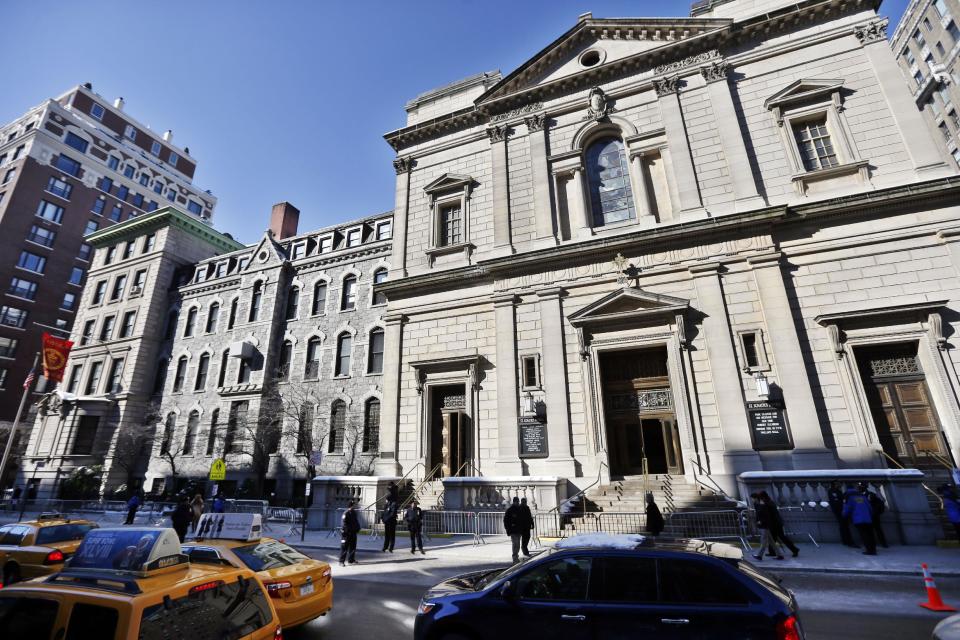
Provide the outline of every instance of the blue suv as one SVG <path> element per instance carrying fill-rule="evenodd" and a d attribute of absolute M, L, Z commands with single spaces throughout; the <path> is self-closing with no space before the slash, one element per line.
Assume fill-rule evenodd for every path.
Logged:
<path fill-rule="evenodd" d="M 803 640 L 794 597 L 775 580 L 743 560 L 740 550 L 729 545 L 696 540 L 655 541 L 634 536 L 593 535 L 567 539 L 550 549 L 504 569 L 459 575 L 429 589 L 421 600 L 415 623 L 415 640 L 505 640 L 509 638 L 561 638 L 565 640 L 608 640 L 628 638 L 739 640 Z"/>

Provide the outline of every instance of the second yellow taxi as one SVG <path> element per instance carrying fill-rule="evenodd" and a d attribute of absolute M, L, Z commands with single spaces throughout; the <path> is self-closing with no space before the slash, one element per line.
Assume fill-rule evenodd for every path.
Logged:
<path fill-rule="evenodd" d="M 72 556 L 86 533 L 98 527 L 96 523 L 85 520 L 71 519 L 55 514 L 42 515 L 36 520 L 8 524 L 0 527 L 0 568 L 2 568 L 2 584 L 9 585 L 25 579 L 30 579 L 54 573 L 62 569 L 66 560 Z"/>

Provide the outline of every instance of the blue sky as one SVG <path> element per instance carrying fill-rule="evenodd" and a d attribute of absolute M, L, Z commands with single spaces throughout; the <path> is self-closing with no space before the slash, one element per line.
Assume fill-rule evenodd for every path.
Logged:
<path fill-rule="evenodd" d="M 173 128 L 175 144 L 188 146 L 200 165 L 194 182 L 220 198 L 213 223 L 246 243 L 254 241 L 267 226 L 270 205 L 284 199 L 301 208 L 301 232 L 393 208 L 394 197 L 393 153 L 381 135 L 404 125 L 404 103 L 416 94 L 480 71 L 500 69 L 506 74 L 575 23 L 578 15 L 589 10 L 597 17 L 688 15 L 689 2 L 592 0 L 372 0 L 351 2 L 166 0 L 162 3 L 117 1 L 49 2 L 40 11 L 35 0 L 5 0 L 5 20 L 4 49 L 17 54 L 5 68 L 6 85 L 0 104 L 0 122 L 8 122 L 30 107 L 83 82 L 92 82 L 96 91 L 109 100 L 123 95 L 128 112 L 157 132 Z M 908 0 L 888 0 L 880 9 L 895 25 Z"/>

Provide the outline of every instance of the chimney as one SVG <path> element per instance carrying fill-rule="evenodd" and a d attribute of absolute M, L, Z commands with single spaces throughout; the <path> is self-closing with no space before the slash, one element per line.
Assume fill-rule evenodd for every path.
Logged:
<path fill-rule="evenodd" d="M 83 87 L 91 91 L 93 90 L 93 85 L 91 84 L 93 83 L 87 82 L 83 84 Z"/>
<path fill-rule="evenodd" d="M 114 102 L 114 107 L 118 110 L 123 110 L 124 106 L 125 103 L 123 98 L 122 97 L 118 97 Z"/>
<path fill-rule="evenodd" d="M 273 205 L 271 215 L 270 226 L 270 230 L 275 240 L 282 240 L 297 234 L 298 223 L 299 219 L 299 211 L 295 206 L 285 201 Z"/>
<path fill-rule="evenodd" d="M 163 140 L 166 142 L 171 142 L 173 138 L 173 132 L 171 129 L 167 129 L 163 135 Z"/>

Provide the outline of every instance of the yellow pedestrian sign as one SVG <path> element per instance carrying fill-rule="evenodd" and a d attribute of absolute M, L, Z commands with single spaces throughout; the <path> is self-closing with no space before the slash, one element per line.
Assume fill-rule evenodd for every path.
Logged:
<path fill-rule="evenodd" d="M 226 465 L 224 459 L 217 459 L 212 463 L 209 475 L 209 479 L 212 481 L 221 481 L 225 480 L 226 470 Z"/>

